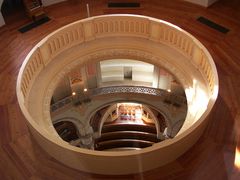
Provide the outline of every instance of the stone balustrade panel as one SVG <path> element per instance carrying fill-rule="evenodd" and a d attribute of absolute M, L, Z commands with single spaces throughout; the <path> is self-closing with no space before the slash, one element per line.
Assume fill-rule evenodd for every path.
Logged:
<path fill-rule="evenodd" d="M 168 23 L 151 19 L 145 17 L 123 16 L 114 16 L 110 18 L 109 16 L 105 16 L 101 17 L 91 18 L 89 20 L 79 21 L 66 26 L 47 37 L 40 46 L 40 51 L 33 53 L 24 69 L 24 74 L 22 80 L 22 85 L 21 89 L 25 98 L 29 90 L 29 84 L 32 78 L 37 71 L 36 70 L 40 64 L 42 69 L 43 62 L 45 66 L 53 59 L 62 52 L 78 44 L 98 38 L 116 36 L 123 36 L 140 37 L 163 43 L 175 48 L 186 56 L 199 70 L 205 78 L 212 93 L 213 89 L 214 83 L 214 78 L 211 66 L 208 62 L 208 59 L 201 49 L 188 35 L 178 28 Z"/>
<path fill-rule="evenodd" d="M 44 60 L 45 64 L 49 63 L 52 59 L 65 50 L 66 50 L 74 46 L 83 42 L 84 42 L 85 37 L 84 36 L 84 31 L 82 23 L 77 23 L 75 24 L 70 25 L 72 26 L 68 26 L 65 28 L 61 29 L 54 34 L 55 35 L 50 36 L 44 44 L 42 48 L 44 48 L 43 52 L 46 52 Z"/>
<path fill-rule="evenodd" d="M 193 50 L 194 44 L 193 40 L 189 37 L 183 32 L 177 29 L 175 28 L 177 27 L 167 25 L 167 24 L 162 23 L 158 25 L 161 27 L 159 28 L 160 34 L 159 41 L 168 45 L 172 47 L 174 47 L 179 51 L 184 54 L 187 58 L 192 59 Z"/>
<path fill-rule="evenodd" d="M 149 27 L 150 21 L 147 19 L 132 17 L 130 18 L 122 16 L 123 17 L 114 17 L 110 18 L 106 17 L 101 17 L 94 19 L 93 23 L 94 27 L 94 33 L 97 38 L 109 36 L 118 36 L 118 35 L 122 36 L 141 37 L 147 38 L 149 35 Z"/>
<path fill-rule="evenodd" d="M 21 86 L 21 90 L 24 98 L 26 98 L 31 88 L 31 84 L 32 84 L 35 78 L 40 72 L 44 67 L 44 65 L 42 59 L 41 54 L 39 50 L 40 49 L 36 49 L 31 55 L 29 58 L 29 62 L 28 60 L 27 63 L 23 71 L 22 75 Z"/>

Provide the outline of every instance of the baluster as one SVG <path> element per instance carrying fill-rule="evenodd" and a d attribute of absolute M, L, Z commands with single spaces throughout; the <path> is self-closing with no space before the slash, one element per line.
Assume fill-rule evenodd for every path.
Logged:
<path fill-rule="evenodd" d="M 69 32 L 70 42 L 69 41 L 70 45 L 74 40 L 73 33 L 72 31 Z"/>
<path fill-rule="evenodd" d="M 192 41 L 190 41 L 189 54 L 190 57 L 193 57 L 193 49 L 194 45 Z"/>
<path fill-rule="evenodd" d="M 36 67 L 35 62 L 37 58 L 37 55 L 35 55 L 35 56 L 31 62 L 31 66 L 32 66 L 34 72 L 36 72 L 37 68 Z"/>
<path fill-rule="evenodd" d="M 174 43 L 173 40 L 173 33 L 170 29 L 169 37 L 170 43 L 173 44 Z"/>
<path fill-rule="evenodd" d="M 52 41 L 51 41 L 51 42 L 53 53 L 54 54 L 56 50 L 56 46 L 53 39 Z"/>
<path fill-rule="evenodd" d="M 173 44 L 176 45 L 177 43 L 177 39 L 175 31 L 173 34 Z"/>
<path fill-rule="evenodd" d="M 167 43 L 170 43 L 170 32 L 168 28 L 166 28 L 166 32 L 165 37 L 167 39 L 165 39 Z"/>
<path fill-rule="evenodd" d="M 145 30 L 144 23 L 140 22 L 141 26 L 141 33 L 143 34 Z"/>
<path fill-rule="evenodd" d="M 104 22 L 104 33 L 107 33 L 108 31 L 108 23 L 106 22 Z"/>
<path fill-rule="evenodd" d="M 120 21 L 120 32 L 124 32 L 124 25 L 123 21 Z"/>
<path fill-rule="evenodd" d="M 188 56 L 189 54 L 189 41 L 190 40 L 186 39 L 185 46 L 185 51 Z"/>
<path fill-rule="evenodd" d="M 109 23 L 109 32 L 113 33 L 114 32 L 113 23 L 111 20 Z"/>
<path fill-rule="evenodd" d="M 97 25 L 99 25 L 99 33 L 103 33 L 103 24 L 101 22 Z"/>
<path fill-rule="evenodd" d="M 125 32 L 129 32 L 129 22 L 127 20 L 125 23 Z"/>
<path fill-rule="evenodd" d="M 130 32 L 132 33 L 136 33 L 134 26 L 135 23 L 131 21 L 130 24 Z"/>
<path fill-rule="evenodd" d="M 56 39 L 56 40 L 58 48 L 59 51 L 62 47 L 61 41 L 60 40 L 58 36 Z"/>
<path fill-rule="evenodd" d="M 26 94 L 26 88 L 27 90 L 24 80 L 23 82 L 23 78 L 22 80 L 21 87 L 24 91 Z"/>
<path fill-rule="evenodd" d="M 162 31 L 163 33 L 163 37 L 162 35 L 164 42 L 166 38 L 166 30 L 164 26 Z"/>
<path fill-rule="evenodd" d="M 29 83 L 31 80 L 31 76 L 29 72 L 29 66 L 26 71 L 28 79 L 29 79 Z"/>
<path fill-rule="evenodd" d="M 54 40 L 52 41 L 54 46 L 54 52 L 55 54 L 58 49 L 56 41 L 56 39 L 52 39 Z"/>
<path fill-rule="evenodd" d="M 60 36 L 62 46 L 65 46 L 65 43 L 63 35 Z"/>
<path fill-rule="evenodd" d="M 81 38 L 82 40 L 83 36 L 83 28 L 81 27 L 79 28 L 78 29 L 79 38 Z"/>
<path fill-rule="evenodd" d="M 68 33 L 65 33 L 64 40 L 65 38 L 66 45 L 70 44 L 69 43 L 69 38 Z"/>
<path fill-rule="evenodd" d="M 180 49 L 181 48 L 182 38 L 180 34 L 178 34 L 178 40 L 177 45 Z"/>
<path fill-rule="evenodd" d="M 185 50 L 185 38 L 182 38 L 182 41 L 180 47 L 182 50 Z"/>
<path fill-rule="evenodd" d="M 34 72 L 32 68 L 32 64 L 31 66 L 32 62 L 30 62 L 28 66 L 29 66 L 29 70 L 31 77 L 33 76 Z"/>
<path fill-rule="evenodd" d="M 98 34 L 98 24 L 96 23 L 94 23 L 94 33 L 97 34 Z M 78 32 L 79 34 L 79 30 L 78 28 Z"/>
<path fill-rule="evenodd" d="M 27 87 L 29 83 L 29 77 L 27 75 L 27 71 L 25 69 L 24 76 L 24 77 L 26 81 Z"/>
<path fill-rule="evenodd" d="M 49 50 L 50 55 L 54 54 L 53 53 L 52 46 L 51 47 L 51 43 L 50 41 L 47 45 Z"/>
<path fill-rule="evenodd" d="M 115 32 L 119 32 L 119 23 L 120 22 L 116 21 L 115 20 L 114 27 Z"/>
<path fill-rule="evenodd" d="M 79 38 L 78 34 L 77 29 L 74 29 L 73 33 L 74 37 L 74 39 L 76 42 Z"/>
<path fill-rule="evenodd" d="M 138 33 L 140 32 L 139 22 L 136 22 L 135 25 L 135 32 Z"/>

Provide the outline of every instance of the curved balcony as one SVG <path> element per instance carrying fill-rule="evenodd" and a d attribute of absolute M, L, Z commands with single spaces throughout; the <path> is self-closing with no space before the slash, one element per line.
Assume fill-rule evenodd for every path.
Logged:
<path fill-rule="evenodd" d="M 104 87 L 92 89 L 88 90 L 83 101 L 90 101 L 92 97 L 97 96 L 103 95 L 128 93 L 128 94 L 135 93 L 144 95 L 148 95 L 160 97 L 162 101 L 168 104 L 171 104 L 177 107 L 184 106 L 188 105 L 187 104 L 185 97 L 180 96 L 178 95 L 172 94 L 164 90 L 154 88 L 139 86 L 112 86 L 110 87 Z M 60 108 L 61 108 L 69 104 L 74 102 L 74 100 L 73 96 L 69 96 L 51 105 L 51 111 L 53 112 Z M 76 98 L 75 103 L 77 103 L 76 101 L 80 101 L 81 100 Z"/>
<path fill-rule="evenodd" d="M 160 111 L 164 116 L 167 122 L 168 126 L 167 133 L 169 137 L 173 137 L 178 133 L 179 129 L 184 122 L 187 112 L 187 106 L 186 97 L 169 92 L 165 90 L 154 88 L 139 86 L 131 86 L 117 86 L 105 87 L 90 89 L 82 95 L 75 94 L 74 96 L 70 96 L 63 99 L 51 105 L 51 111 L 52 119 L 57 114 L 62 111 L 66 110 L 70 108 L 81 106 L 87 106 L 87 110 L 83 113 L 79 113 L 79 119 L 82 119 L 83 122 L 89 121 L 90 126 L 93 128 L 95 134 L 101 135 L 101 131 L 104 121 L 110 113 L 106 112 L 102 117 L 99 117 L 98 111 L 102 111 L 107 106 L 113 103 L 120 102 L 124 99 L 128 101 L 140 102 Z M 158 138 L 161 138 L 162 136 L 160 132 L 160 125 L 158 121 L 155 117 L 154 120 L 155 125 L 156 123 Z M 105 99 L 100 103 L 93 103 L 97 100 L 95 99 L 100 97 Z M 179 126 L 174 128 L 174 124 L 179 123 L 181 124 Z M 146 120 L 147 119 L 143 114 L 142 118 Z M 110 96 L 115 96 L 111 99 Z M 154 117 L 153 113 L 151 117 Z"/>
<path fill-rule="evenodd" d="M 104 174 L 126 174 L 140 172 L 137 165 L 140 154 L 142 163 L 147 165 L 142 167 L 141 171 L 146 171 L 150 169 L 158 167 L 172 161 L 188 150 L 197 140 L 203 132 L 207 122 L 206 118 L 213 106 L 216 100 L 218 92 L 218 78 L 216 68 L 211 56 L 206 49 L 198 40 L 188 33 L 180 28 L 167 22 L 149 17 L 133 15 L 104 15 L 81 20 L 63 27 L 47 36 L 33 48 L 26 58 L 20 70 L 17 82 L 17 95 L 20 106 L 27 120 L 29 128 L 37 142 L 53 157 L 64 164 L 73 168 L 88 172 Z M 50 103 L 53 92 L 57 84 L 63 75 L 66 74 L 77 65 L 90 61 L 96 61 L 115 58 L 121 58 L 136 59 L 154 64 L 166 69 L 171 73 L 175 75 L 184 88 L 187 99 L 188 111 L 184 124 L 180 131 L 175 138 L 164 141 L 144 149 L 137 151 L 107 152 L 102 152 L 87 150 L 71 146 L 60 138 L 54 129 L 51 121 L 50 112 Z M 128 164 L 128 166 L 119 166 L 119 164 Z"/>

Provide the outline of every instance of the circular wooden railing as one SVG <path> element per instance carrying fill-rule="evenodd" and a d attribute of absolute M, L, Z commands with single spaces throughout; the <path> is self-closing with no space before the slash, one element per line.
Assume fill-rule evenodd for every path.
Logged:
<path fill-rule="evenodd" d="M 46 37 L 33 48 L 26 58 L 20 70 L 17 82 L 17 96 L 22 111 L 25 116 L 31 131 L 37 142 L 52 156 L 63 163 L 73 168 L 93 173 L 108 174 L 126 174 L 144 171 L 163 165 L 172 161 L 188 150 L 197 140 L 202 133 L 206 125 L 207 120 L 206 118 L 213 106 L 218 94 L 218 78 L 216 68 L 211 56 L 203 45 L 198 40 L 188 33 L 180 28 L 167 22 L 149 17 L 134 15 L 104 15 L 81 20 L 65 26 L 50 34 Z M 74 67 L 90 60 L 96 61 L 114 58 L 123 58 L 136 59 L 148 62 L 166 69 L 177 77 L 184 88 L 187 97 L 188 111 L 184 125 L 176 137 L 138 151 L 120 152 L 98 152 L 74 147 L 63 141 L 59 137 L 53 127 L 50 116 L 50 102 L 53 91 L 58 81 Z M 139 157 L 141 160 L 141 169 L 139 163 Z"/>

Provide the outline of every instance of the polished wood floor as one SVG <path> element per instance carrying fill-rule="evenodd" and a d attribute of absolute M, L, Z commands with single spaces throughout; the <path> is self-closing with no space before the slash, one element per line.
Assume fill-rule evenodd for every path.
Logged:
<path fill-rule="evenodd" d="M 181 1 L 173 0 L 169 1 L 163 0 L 142 0 L 143 4 L 141 9 L 122 10 L 118 9 L 108 9 L 104 0 L 69 0 L 69 1 L 46 8 L 49 17 L 53 20 L 24 34 L 19 33 L 17 29 L 28 22 L 28 19 L 21 15 L 17 14 L 7 18 L 8 25 L 0 28 L 0 146 L 0 180 L 24 180 L 28 179 L 35 180 L 95 179 L 146 179 L 148 180 L 157 179 L 211 180 L 240 179 L 240 172 L 234 166 L 235 148 L 239 145 L 240 127 L 240 30 L 240 0 L 222 0 L 207 9 Z M 79 19 L 85 18 L 87 13 L 85 7 L 87 1 L 90 5 L 91 15 L 96 15 L 112 13 L 138 13 L 166 20 L 175 24 L 190 32 L 200 40 L 209 50 L 212 55 L 217 66 L 220 82 L 220 91 L 218 99 L 209 117 L 210 122 L 204 134 L 193 148 L 181 157 L 172 163 L 145 173 L 120 176 L 108 176 L 84 173 L 69 168 L 59 163 L 43 151 L 32 139 L 18 105 L 15 90 L 17 75 L 22 62 L 27 54 L 33 46 L 45 36 L 54 30 L 64 25 Z M 204 16 L 230 29 L 229 33 L 223 34 L 200 23 L 195 19 L 200 16 Z"/>

